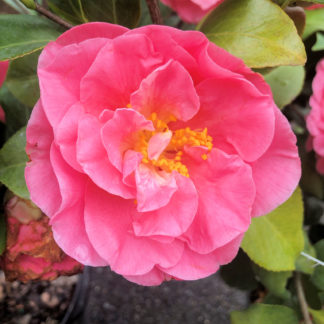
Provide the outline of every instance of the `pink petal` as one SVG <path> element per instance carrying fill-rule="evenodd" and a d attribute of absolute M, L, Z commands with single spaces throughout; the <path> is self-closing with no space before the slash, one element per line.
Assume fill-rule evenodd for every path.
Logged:
<path fill-rule="evenodd" d="M 191 250 L 187 246 L 185 249 L 181 259 L 178 264 L 171 268 L 167 269 L 159 267 L 162 271 L 176 278 L 184 280 L 195 280 L 206 277 L 214 273 L 219 269 L 219 265 L 226 264 L 233 260 L 237 253 L 238 252 L 243 235 L 239 235 L 231 241 L 225 245 L 220 247 L 212 252 L 207 254 L 199 254 Z"/>
<path fill-rule="evenodd" d="M 145 119 L 145 117 L 132 109 L 117 109 L 114 113 L 113 117 L 104 125 L 101 132 L 102 142 L 107 152 L 110 162 L 120 171 L 122 171 L 123 163 L 123 154 L 129 149 L 134 148 L 137 138 L 137 133 L 142 130 L 148 130 L 153 131 L 154 129 L 152 122 Z"/>
<path fill-rule="evenodd" d="M 26 183 L 30 193 L 31 200 L 40 207 L 45 214 L 50 217 L 54 215 L 59 208 L 61 203 L 61 195 L 56 177 L 55 176 L 50 160 L 50 149 L 53 139 L 53 131 L 44 113 L 42 105 L 39 100 L 34 108 L 26 131 L 27 140 L 26 151 L 29 156 L 31 161 L 27 163 L 25 170 Z"/>
<path fill-rule="evenodd" d="M 40 85 L 41 97 L 45 113 L 51 125 L 55 128 L 59 123 L 67 112 L 70 107 L 79 101 L 80 97 L 80 83 L 82 78 L 86 73 L 97 55 L 99 50 L 107 43 L 107 39 L 99 38 L 95 39 L 90 39 L 78 44 L 67 45 L 56 52 L 54 57 L 50 60 L 47 56 L 47 50 L 52 50 L 46 46 L 39 59 L 38 73 Z M 58 46 L 57 44 L 52 46 Z"/>
<path fill-rule="evenodd" d="M 77 146 L 77 159 L 84 171 L 91 179 L 97 185 L 108 192 L 126 198 L 135 198 L 135 190 L 125 185 L 122 180 L 122 175 L 110 162 L 108 158 L 107 153 L 102 143 L 100 132 L 102 126 L 94 116 L 86 114 L 80 119 L 79 124 Z"/>
<path fill-rule="evenodd" d="M 134 232 L 136 236 L 157 236 L 159 235 L 164 236 L 177 237 L 184 233 L 190 226 L 196 214 L 198 205 L 198 198 L 195 186 L 190 179 L 179 174 L 175 174 L 178 190 L 173 195 L 169 202 L 166 206 L 151 212 L 140 213 L 134 212 L 133 217 L 135 220 L 133 223 Z"/>
<path fill-rule="evenodd" d="M 54 238 L 56 242 L 64 252 L 84 265 L 99 266 L 108 265 L 97 253 L 90 242 L 85 230 L 84 217 L 84 200 L 79 200 L 76 204 L 63 210 L 52 219 L 51 222 Z"/>
<path fill-rule="evenodd" d="M 189 229 L 183 236 L 192 250 L 204 254 L 209 253 L 233 240 L 236 237 L 247 230 L 251 220 L 251 210 L 255 197 L 255 189 L 250 166 L 246 164 L 238 157 L 233 155 L 229 155 L 219 150 L 213 149 L 206 161 L 202 161 L 201 156 L 202 151 L 198 148 L 188 148 L 187 152 L 191 157 L 183 161 L 188 167 L 190 176 L 196 187 L 199 197 L 198 212 L 192 224 Z"/>
<path fill-rule="evenodd" d="M 124 155 L 123 168 L 123 182 L 127 185 L 131 187 L 135 187 L 136 185 L 135 176 L 134 172 L 138 167 L 143 159 L 143 155 L 141 153 L 131 150 L 127 150 Z"/>
<path fill-rule="evenodd" d="M 276 122 L 274 139 L 271 145 L 265 154 L 251 165 L 256 189 L 256 197 L 253 209 L 252 216 L 258 216 L 263 215 L 269 212 L 287 200 L 293 192 L 298 184 L 301 173 L 301 167 L 296 144 L 296 138 L 292 131 L 288 122 L 277 108 L 275 111 Z"/>
<path fill-rule="evenodd" d="M 145 274 L 136 276 L 124 276 L 126 279 L 137 284 L 145 286 L 157 286 L 161 284 L 166 278 L 166 275 L 160 270 L 155 267 L 152 270 Z"/>
<path fill-rule="evenodd" d="M 149 238 L 142 238 L 134 236 L 131 229 L 131 210 L 136 207 L 132 200 L 121 199 L 120 197 L 111 195 L 103 191 L 89 182 L 86 194 L 85 217 L 86 230 L 91 242 L 96 250 L 109 264 L 112 270 L 123 275 L 142 275 L 152 270 L 155 265 L 159 265 L 165 267 L 170 267 L 179 261 L 183 251 L 183 243 L 177 240 L 170 243 L 161 243 L 156 240 L 152 240 Z"/>
<path fill-rule="evenodd" d="M 199 100 L 193 82 L 189 73 L 185 70 L 183 66 L 174 60 L 170 60 L 167 64 L 158 68 L 154 71 L 145 79 L 141 83 L 139 88 L 131 97 L 131 104 L 134 109 L 140 112 L 148 118 L 152 112 L 156 112 L 159 119 L 167 119 L 171 115 L 175 116 L 178 120 L 186 121 L 192 118 L 196 114 L 199 109 Z"/>
<path fill-rule="evenodd" d="M 1 61 L 0 64 L 0 88 L 3 82 L 4 82 L 6 78 L 7 72 L 9 65 L 9 61 Z"/>
<path fill-rule="evenodd" d="M 273 138 L 274 130 L 274 121 L 273 102 L 271 97 L 267 95 L 263 95 L 253 86 L 248 82 L 243 79 L 231 78 L 221 79 L 213 78 L 202 82 L 198 85 L 197 89 L 201 102 L 201 107 L 199 113 L 188 123 L 191 129 L 208 127 L 208 134 L 213 137 L 213 143 L 220 149 L 226 150 L 229 144 L 233 146 L 240 156 L 247 161 L 253 161 L 260 157 L 269 147 Z M 233 89 L 235 89 L 235 95 L 233 95 Z"/>
<path fill-rule="evenodd" d="M 154 70 L 161 61 L 160 56 L 154 52 L 151 41 L 144 35 L 136 35 L 126 36 L 126 35 L 107 43 L 97 55 L 90 69 L 81 82 L 81 102 L 84 104 L 86 111 L 95 115 L 99 115 L 103 109 L 113 109 L 126 107 L 130 102 L 130 97 L 131 93 L 138 89 L 141 82 L 150 72 Z"/>
<path fill-rule="evenodd" d="M 172 133 L 171 131 L 167 131 L 165 132 L 159 132 L 152 136 L 149 141 L 148 144 L 148 158 L 151 160 L 158 160 L 159 156 L 161 155 L 168 145 L 169 144 L 172 137 Z"/>
<path fill-rule="evenodd" d="M 178 189 L 175 176 L 174 174 L 171 174 L 164 171 L 159 172 L 154 169 L 141 163 L 135 172 L 135 176 L 137 192 L 137 210 L 140 212 L 146 212 L 155 210 L 167 205 L 173 195 Z"/>

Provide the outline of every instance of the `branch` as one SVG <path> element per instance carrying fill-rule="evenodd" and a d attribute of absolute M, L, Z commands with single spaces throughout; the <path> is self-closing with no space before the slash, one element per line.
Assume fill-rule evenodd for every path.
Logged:
<path fill-rule="evenodd" d="M 299 272 L 295 272 L 294 278 L 295 280 L 295 284 L 297 292 L 297 296 L 305 322 L 305 324 L 313 324 L 308 311 L 308 307 L 307 302 L 305 297 L 303 288 L 301 280 L 301 275 Z"/>
<path fill-rule="evenodd" d="M 150 14 L 153 24 L 163 24 L 163 23 L 158 2 L 157 0 L 146 0 L 147 5 L 149 9 Z"/>

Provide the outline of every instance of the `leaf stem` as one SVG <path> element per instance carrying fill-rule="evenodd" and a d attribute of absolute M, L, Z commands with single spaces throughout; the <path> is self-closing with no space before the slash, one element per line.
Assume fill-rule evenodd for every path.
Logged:
<path fill-rule="evenodd" d="M 305 322 L 305 324 L 313 324 L 308 311 L 308 305 L 305 296 L 301 280 L 301 275 L 299 272 L 295 272 L 294 277 L 298 300 L 300 305 L 301 309 Z"/>
<path fill-rule="evenodd" d="M 66 28 L 69 29 L 73 27 L 73 25 L 64 20 L 38 4 L 39 3 L 35 2 L 36 7 L 35 10 L 42 15 L 43 15 L 49 19 Z"/>
<path fill-rule="evenodd" d="M 291 0 L 286 0 L 286 2 L 285 0 L 281 6 L 282 9 L 284 9 L 290 4 Z"/>
<path fill-rule="evenodd" d="M 147 5 L 149 9 L 150 14 L 153 24 L 163 24 L 163 23 L 160 11 L 159 5 L 157 0 L 146 0 Z"/>

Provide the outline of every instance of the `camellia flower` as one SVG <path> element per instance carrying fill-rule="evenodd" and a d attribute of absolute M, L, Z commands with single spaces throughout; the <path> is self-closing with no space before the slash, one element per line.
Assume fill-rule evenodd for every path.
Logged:
<path fill-rule="evenodd" d="M 312 87 L 313 89 L 313 94 L 310 99 L 310 103 L 311 109 L 310 113 L 307 118 L 307 127 L 311 136 L 308 143 L 309 148 L 313 148 L 316 153 L 318 157 L 316 166 L 319 173 L 324 174 L 324 131 L 323 127 L 324 123 L 323 117 L 324 107 L 324 58 L 318 64 L 316 70 L 316 75 L 313 81 Z"/>
<path fill-rule="evenodd" d="M 295 143 L 296 139 L 286 119 L 274 104 L 270 89 L 261 76 L 251 71 L 243 62 L 211 43 L 202 33 L 195 31 L 183 31 L 164 26 L 148 26 L 131 30 L 120 26 L 103 23 L 91 23 L 74 27 L 46 46 L 39 59 L 38 72 L 42 97 L 33 110 L 27 129 L 27 152 L 30 158 L 25 174 L 32 200 L 49 216 L 56 242 L 66 253 L 82 263 L 94 266 L 109 265 L 112 270 L 135 282 L 145 285 L 156 285 L 169 278 L 196 279 L 208 276 L 235 257 L 244 233 L 248 228 L 252 217 L 265 214 L 286 200 L 296 187 L 300 176 L 300 164 Z"/>
<path fill-rule="evenodd" d="M 9 61 L 1 61 L 0 64 L 0 88 L 1 86 L 5 80 L 9 64 Z M 0 121 L 4 123 L 5 121 L 5 114 L 3 109 L 0 105 Z"/>
<path fill-rule="evenodd" d="M 7 219 L 7 244 L 5 252 L 1 259 L 1 268 L 5 271 L 6 279 L 11 281 L 18 280 L 25 282 L 36 279 L 43 280 L 52 280 L 56 278 L 60 275 L 71 275 L 80 272 L 83 267 L 82 265 L 67 255 L 58 247 L 53 238 L 51 228 L 48 223 L 49 219 L 34 205 L 29 201 L 13 196 L 7 203 L 5 208 Z"/>
<path fill-rule="evenodd" d="M 170 7 L 177 12 L 181 19 L 186 22 L 195 24 L 199 22 L 206 14 L 217 6 L 225 0 L 160 0 L 165 4 Z"/>

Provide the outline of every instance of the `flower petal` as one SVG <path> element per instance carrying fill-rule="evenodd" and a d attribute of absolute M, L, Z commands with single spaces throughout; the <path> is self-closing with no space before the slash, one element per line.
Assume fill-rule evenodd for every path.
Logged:
<path fill-rule="evenodd" d="M 155 267 L 152 270 L 145 274 L 136 276 L 124 276 L 126 279 L 137 284 L 145 286 L 157 286 L 161 284 L 166 278 L 166 275 L 160 270 Z"/>

